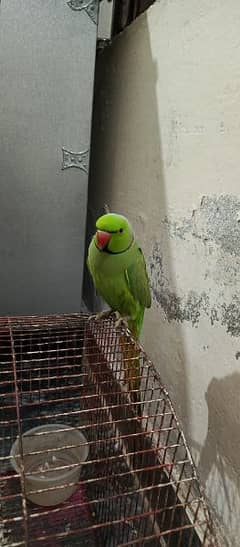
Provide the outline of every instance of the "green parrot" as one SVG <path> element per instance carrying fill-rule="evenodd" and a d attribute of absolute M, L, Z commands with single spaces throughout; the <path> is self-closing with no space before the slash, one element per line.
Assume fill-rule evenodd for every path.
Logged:
<path fill-rule="evenodd" d="M 107 213 L 98 218 L 96 225 L 97 230 L 89 246 L 88 253 L 87 264 L 96 290 L 103 298 L 110 307 L 110 312 L 102 312 L 99 317 L 115 312 L 119 318 L 118 325 L 121 321 L 126 322 L 133 336 L 136 340 L 139 338 L 142 327 L 145 309 L 151 307 L 151 297 L 145 261 L 142 251 L 135 239 L 132 227 L 126 218 L 122 215 L 114 213 Z M 127 374 L 130 389 L 138 389 L 140 381 L 133 381 L 137 373 L 136 369 L 137 367 L 139 377 L 139 361 L 137 358 L 135 364 Z"/>

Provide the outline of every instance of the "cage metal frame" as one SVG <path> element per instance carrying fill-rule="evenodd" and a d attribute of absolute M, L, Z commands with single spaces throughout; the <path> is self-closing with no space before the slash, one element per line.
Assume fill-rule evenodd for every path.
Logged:
<path fill-rule="evenodd" d="M 213 525 L 191 454 L 168 393 L 157 371 L 141 346 L 132 337 L 127 328 L 116 329 L 113 319 L 96 321 L 87 314 L 0 318 L 0 426 L 2 450 L 0 454 L 0 508 L 2 532 L 6 547 L 43 545 L 79 545 L 78 541 L 84 541 L 86 545 L 100 545 L 124 547 L 138 545 L 170 547 L 217 547 Z M 29 504 L 26 495 L 22 434 L 33 425 L 43 424 L 46 420 L 62 422 L 84 432 L 90 449 L 90 456 L 83 466 L 76 494 L 58 507 L 40 509 Z M 137 347 L 140 364 L 139 374 L 141 415 L 137 413 L 137 405 L 125 380 L 126 360 L 122 345 L 128 348 Z M 16 439 L 16 433 L 19 437 L 21 461 L 18 477 L 10 472 L 9 445 Z M 60 522 L 64 515 L 69 517 L 67 524 Z M 4 452 L 4 438 L 9 450 Z M 59 471 L 65 467 L 57 465 Z"/>

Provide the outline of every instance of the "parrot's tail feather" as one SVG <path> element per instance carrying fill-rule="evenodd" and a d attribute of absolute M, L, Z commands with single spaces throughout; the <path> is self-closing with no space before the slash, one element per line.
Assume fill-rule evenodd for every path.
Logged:
<path fill-rule="evenodd" d="M 140 394 L 141 380 L 141 375 L 140 356 L 140 350 L 136 347 L 134 343 L 130 341 L 122 334 L 120 337 L 120 343 L 123 355 L 124 369 L 125 382 L 130 392 L 130 396 L 133 402 L 140 402 L 141 400 Z M 141 415 L 141 405 L 137 405 L 138 414 Z"/>

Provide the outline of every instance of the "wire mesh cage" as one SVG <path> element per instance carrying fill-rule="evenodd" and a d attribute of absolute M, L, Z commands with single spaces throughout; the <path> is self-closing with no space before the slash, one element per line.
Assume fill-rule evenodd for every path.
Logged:
<path fill-rule="evenodd" d="M 0 546 L 57 546 L 121 547 L 140 545 L 178 547 L 216 546 L 209 514 L 204 500 L 191 456 L 168 395 L 155 369 L 141 348 L 137 345 L 140 364 L 140 398 L 136 403 L 124 379 L 126 366 L 123 348 L 137 347 L 129 332 L 115 330 L 114 320 L 96 321 L 84 313 L 65 316 L 1 318 L 0 325 Z M 140 404 L 141 412 L 136 411 Z"/>

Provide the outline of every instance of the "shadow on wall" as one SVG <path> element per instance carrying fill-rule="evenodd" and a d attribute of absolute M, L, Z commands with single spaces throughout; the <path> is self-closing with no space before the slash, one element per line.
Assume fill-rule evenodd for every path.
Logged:
<path fill-rule="evenodd" d="M 206 487 L 207 491 L 211 492 L 211 497 L 215 504 L 217 511 L 224 523 L 228 525 L 229 529 L 236 529 L 239 533 L 240 489 L 240 458 L 239 454 L 240 442 L 240 373 L 236 372 L 221 379 L 213 378 L 209 385 L 206 395 L 206 400 L 208 408 L 208 430 L 206 439 L 203 447 L 200 452 L 199 467 L 199 471 L 202 479 Z M 218 486 L 216 492 L 214 492 L 217 483 Z M 216 481 L 216 475 L 218 475 L 218 481 Z M 237 536 L 232 539 L 237 540 Z"/>
<path fill-rule="evenodd" d="M 191 444 L 194 458 L 198 465 L 199 474 L 207 495 L 211 500 L 211 505 L 215 511 L 218 523 L 224 525 L 218 529 L 220 545 L 224 544 L 229 547 L 239 547 L 240 484 L 240 461 L 239 457 L 240 437 L 240 373 L 236 372 L 221 379 L 212 378 L 205 396 L 208 408 L 208 427 L 207 434 L 203 447 L 191 438 Z M 231 530 L 226 537 L 224 530 Z"/>
<path fill-rule="evenodd" d="M 142 244 L 149 271 L 153 297 L 153 309 L 146 314 L 146 349 L 159 368 L 163 380 L 167 385 L 175 403 L 180 418 L 187 428 L 188 423 L 188 399 L 187 380 L 185 368 L 185 352 L 181 326 L 175 321 L 163 328 L 161 303 L 159 306 L 158 297 L 162 290 L 161 275 L 161 261 L 164 260 L 164 270 L 172 281 L 174 287 L 174 271 L 171 259 L 169 237 L 162 237 L 162 221 L 168 214 L 167 208 L 159 120 L 159 112 L 156 88 L 158 75 L 157 66 L 152 56 L 148 25 L 147 11 L 113 41 L 112 45 L 98 55 L 96 68 L 93 125 L 87 225 L 87 248 L 91 237 L 95 230 L 95 220 L 103 210 L 104 203 L 108 204 L 111 210 L 125 214 L 133 224 L 137 236 Z M 84 301 L 93 312 L 99 310 L 99 302 L 95 297 L 88 271 L 85 268 L 84 285 Z M 154 345 L 156 339 L 160 341 L 161 353 L 156 351 Z M 160 289 L 157 295 L 156 286 Z"/>

